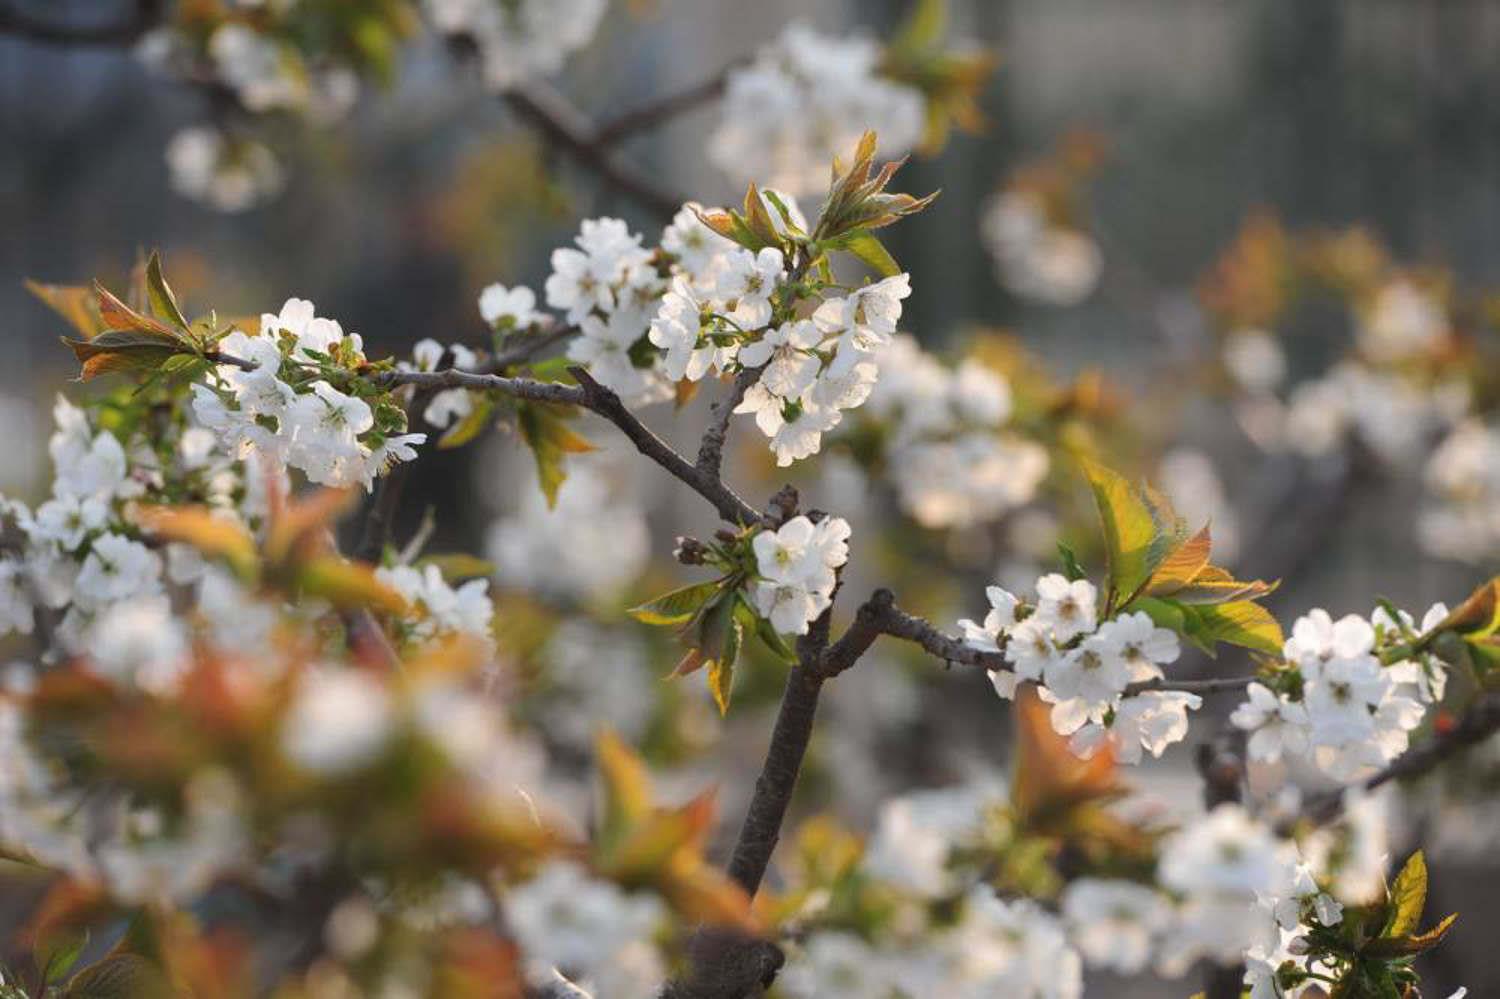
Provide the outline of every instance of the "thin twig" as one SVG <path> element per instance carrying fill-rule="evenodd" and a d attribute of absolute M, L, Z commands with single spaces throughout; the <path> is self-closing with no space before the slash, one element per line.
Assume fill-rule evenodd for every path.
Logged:
<path fill-rule="evenodd" d="M 607 148 L 640 132 L 647 130 L 699 106 L 716 100 L 723 95 L 731 72 L 743 64 L 743 59 L 726 66 L 713 76 L 687 88 L 655 99 L 634 109 L 622 113 L 602 123 L 595 132 L 594 142 L 600 149 Z"/>
<path fill-rule="evenodd" d="M 524 86 L 508 91 L 504 97 L 512 109 L 538 129 L 546 139 L 595 172 L 609 185 L 665 219 L 671 218 L 685 200 L 657 186 L 652 179 L 618 162 L 599 143 L 591 121 L 557 90 L 539 81 L 533 81 Z"/>

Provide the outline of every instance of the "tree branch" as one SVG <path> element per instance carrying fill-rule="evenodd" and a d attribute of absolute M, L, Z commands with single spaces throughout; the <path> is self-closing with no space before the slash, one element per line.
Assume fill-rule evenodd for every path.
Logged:
<path fill-rule="evenodd" d="M 703 436 L 696 461 L 696 467 L 707 473 L 717 475 L 722 467 L 723 453 L 734 411 L 760 375 L 761 368 L 745 368 L 737 375 L 727 397 L 716 402 L 711 406 L 712 421 Z"/>
<path fill-rule="evenodd" d="M 505 99 L 511 108 L 540 131 L 547 140 L 599 175 L 604 182 L 663 218 L 670 219 L 685 200 L 657 186 L 650 178 L 618 162 L 599 143 L 592 122 L 557 90 L 539 81 L 532 81 L 526 85 L 506 92 Z"/>
<path fill-rule="evenodd" d="M 723 520 L 733 524 L 748 525 L 758 521 L 761 515 L 725 484 L 718 474 L 696 467 L 648 428 L 626 408 L 616 393 L 600 384 L 582 366 L 569 368 L 578 385 L 449 369 L 432 372 L 388 372 L 375 376 L 381 384 L 394 385 L 407 384 L 430 388 L 465 388 L 483 391 L 497 391 L 527 400 L 580 406 L 612 422 L 642 453 L 713 504 Z"/>
<path fill-rule="evenodd" d="M 82 25 L 65 24 L 46 20 L 25 14 L 9 5 L 0 8 L 0 35 L 7 35 L 42 44 L 65 46 L 127 46 L 135 43 L 148 31 L 159 23 L 164 12 L 163 0 L 135 0 L 132 18 L 117 23 Z"/>
<path fill-rule="evenodd" d="M 744 64 L 745 60 L 740 60 L 726 66 L 713 76 L 685 89 L 659 97 L 634 109 L 622 113 L 602 123 L 595 132 L 594 141 L 599 148 L 607 148 L 640 132 L 658 125 L 678 115 L 723 96 L 729 76 L 733 70 Z"/>
<path fill-rule="evenodd" d="M 798 666 L 788 671 L 786 683 L 766 757 L 728 866 L 728 874 L 752 896 L 757 892 L 777 841 L 812 733 L 821 687 L 825 678 L 819 667 L 828 642 L 831 609 L 830 605 L 797 643 Z"/>

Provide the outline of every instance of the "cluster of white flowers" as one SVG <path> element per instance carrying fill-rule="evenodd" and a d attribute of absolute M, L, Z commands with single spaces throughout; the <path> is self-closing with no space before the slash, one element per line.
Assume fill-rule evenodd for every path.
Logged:
<path fill-rule="evenodd" d="M 1447 676 L 1441 663 L 1430 655 L 1385 666 L 1376 652 L 1379 647 L 1401 643 L 1413 630 L 1413 619 L 1403 612 L 1398 623 L 1380 608 L 1368 619 L 1351 614 L 1334 621 L 1327 612 L 1318 608 L 1297 620 L 1282 652 L 1288 665 L 1301 679 L 1297 698 L 1258 682 L 1248 686 L 1246 699 L 1231 716 L 1235 725 L 1251 733 L 1248 750 L 1253 760 L 1275 764 L 1284 757 L 1309 757 L 1324 773 L 1345 783 L 1370 775 L 1408 749 L 1410 732 L 1420 724 L 1428 706 L 1441 700 Z M 1420 626 L 1424 632 L 1448 615 L 1441 603 L 1428 610 Z"/>
<path fill-rule="evenodd" d="M 631 744 L 636 744 L 646 733 L 656 705 L 655 675 L 648 651 L 637 635 L 623 629 L 604 627 L 581 615 L 564 620 L 549 637 L 541 653 L 542 665 L 536 691 L 527 690 L 526 711 L 537 720 L 548 740 L 585 755 L 596 738 L 599 719 L 608 717 L 610 728 Z"/>
<path fill-rule="evenodd" d="M 752 415 L 782 466 L 819 452 L 823 434 L 838 425 L 845 411 L 862 405 L 879 375 L 873 352 L 891 342 L 911 285 L 905 273 L 822 299 L 806 318 L 797 318 L 787 297 L 788 264 L 781 250 L 769 246 L 753 254 L 712 231 L 698 218 L 699 205 L 687 204 L 663 232 L 660 253 L 652 253 L 620 219 L 585 219 L 574 246 L 554 250 L 545 300 L 579 330 L 567 348 L 569 359 L 587 366 L 592 377 L 637 405 L 671 398 L 674 383 L 759 369 L 760 373 L 733 412 Z M 771 190 L 761 194 L 777 226 L 806 224 L 794 201 Z M 536 319 L 529 302 L 501 300 L 501 287 L 488 305 L 496 323 Z"/>
<path fill-rule="evenodd" d="M 1012 391 L 1005 377 L 972 358 L 951 369 L 921 349 L 914 337 L 900 333 L 874 352 L 879 376 L 865 407 L 871 416 L 891 425 L 889 467 L 902 509 L 926 528 L 961 528 L 994 520 L 1031 501 L 1050 467 L 1046 448 L 1004 430 L 1012 412 Z"/>
<path fill-rule="evenodd" d="M 849 524 L 840 517 L 827 517 L 814 524 L 807 516 L 795 516 L 775 531 L 763 530 L 752 539 L 759 578 L 755 583 L 752 595 L 757 611 L 780 633 L 805 634 L 812 622 L 830 606 L 836 582 L 836 572 L 848 559 Z"/>
<path fill-rule="evenodd" d="M 1057 306 L 1077 305 L 1092 293 L 1098 282 L 1104 261 L 1096 243 L 1087 233 L 1051 220 L 1040 197 L 1025 190 L 1007 190 L 989 200 L 981 217 L 981 234 L 995 262 L 997 278 L 1009 291 L 1028 301 Z"/>
<path fill-rule="evenodd" d="M 200 51 L 198 41 L 166 27 L 148 33 L 137 46 L 137 56 L 152 69 L 202 77 L 209 74 L 235 95 L 243 109 L 256 114 L 283 111 L 304 114 L 317 123 L 328 123 L 343 117 L 354 105 L 360 91 L 357 71 L 328 52 L 320 53 L 317 64 L 311 62 L 289 36 L 279 37 L 247 20 L 232 19 L 218 25 L 208 37 Z M 267 27 L 280 27 L 270 21 Z"/>
<path fill-rule="evenodd" d="M 487 530 L 485 545 L 487 556 L 495 565 L 497 577 L 503 584 L 545 596 L 573 599 L 601 599 L 617 593 L 638 578 L 651 555 L 651 536 L 642 499 L 629 477 L 610 465 L 605 455 L 584 455 L 569 461 L 568 475 L 558 491 L 555 504 L 550 508 L 540 488 L 533 482 L 522 489 L 519 509 L 497 518 Z"/>
<path fill-rule="evenodd" d="M 472 579 L 455 588 L 446 581 L 438 566 L 430 564 L 420 569 L 410 566 L 382 567 L 376 570 L 376 577 L 401 595 L 415 612 L 405 624 L 409 639 L 421 643 L 455 635 L 464 635 L 475 639 L 493 651 L 491 623 L 495 611 L 488 593 L 488 580 Z"/>
<path fill-rule="evenodd" d="M 289 298 L 277 315 L 263 314 L 256 335 L 236 330 L 221 340 L 218 349 L 253 365 L 248 370 L 228 364 L 217 367 L 215 385 L 194 383 L 193 411 L 200 423 L 217 434 L 237 459 L 263 458 L 301 470 L 311 482 L 336 487 L 363 485 L 366 489 L 393 464 L 415 458 L 414 445 L 425 442 L 426 434 L 410 433 L 386 437 L 376 431 L 373 411 L 367 401 L 339 390 L 323 379 L 295 388 L 282 378 L 284 364 L 308 364 L 338 348 L 353 363 L 364 360 L 360 335 L 346 334 L 336 321 L 316 316 L 312 302 Z"/>
<path fill-rule="evenodd" d="M 1374 369 L 1355 361 L 1344 361 L 1322 377 L 1298 384 L 1286 402 L 1283 429 L 1285 443 L 1305 455 L 1316 457 L 1336 449 L 1351 433 L 1389 463 L 1404 462 L 1422 451 L 1425 438 L 1458 420 L 1469 406 L 1469 390 L 1459 382 L 1426 387 L 1398 373 Z"/>
<path fill-rule="evenodd" d="M 790 320 L 740 348 L 738 362 L 749 368 L 764 364 L 760 380 L 750 387 L 735 413 L 753 413 L 758 427 L 769 437 L 778 465 L 785 466 L 820 451 L 822 435 L 839 424 L 843 411 L 860 406 L 870 394 L 880 373 L 872 352 L 891 341 L 902 310 L 901 301 L 911 293 L 908 275 L 903 274 L 861 287 L 846 296 L 825 299 L 807 320 Z"/>
<path fill-rule="evenodd" d="M 1431 352 L 1447 340 L 1450 332 L 1446 306 L 1436 296 L 1404 277 L 1396 277 L 1381 286 L 1361 314 L 1357 326 L 1357 343 L 1362 353 L 1375 364 L 1397 362 Z"/>
<path fill-rule="evenodd" d="M 957 922 L 935 933 L 920 947 L 894 942 L 870 943 L 850 933 L 839 931 L 815 933 L 778 980 L 778 986 L 794 999 L 863 999 L 874 996 L 952 996 L 970 999 L 1000 995 L 1044 999 L 1079 999 L 1082 995 L 1082 961 L 1070 944 L 1059 919 L 1029 900 L 1003 901 L 986 885 L 965 893 Z"/>
<path fill-rule="evenodd" d="M 1061 910 L 1070 939 L 1090 967 L 1112 970 L 1122 974 L 1137 974 L 1146 968 L 1172 922 L 1172 907 L 1160 892 L 1147 885 L 1128 880 L 1085 877 L 1070 881 L 1061 898 Z"/>
<path fill-rule="evenodd" d="M 1002 698 L 1012 699 L 1020 681 L 1034 681 L 1043 700 L 1051 704 L 1050 721 L 1055 731 L 1069 737 L 1072 751 L 1086 758 L 1107 745 L 1121 763 L 1139 763 L 1143 748 L 1158 758 L 1168 746 L 1184 739 L 1188 729 L 1187 711 L 1201 707 L 1201 697 L 1181 691 L 1148 691 L 1124 696 L 1130 684 L 1164 678 L 1161 667 L 1176 660 L 1180 651 L 1177 633 L 1156 626 L 1145 612 L 1124 613 L 1100 623 L 1097 618 L 1097 591 L 1092 583 L 1049 573 L 1036 581 L 1037 602 L 1029 605 L 997 585 L 987 588 L 991 609 L 983 621 L 960 620 L 966 643 L 980 651 L 1003 652 L 1012 669 L 991 671 L 993 685 Z"/>
<path fill-rule="evenodd" d="M 506 921 L 526 955 L 528 975 L 538 986 L 559 972 L 592 994 L 627 999 L 648 999 L 655 995 L 666 972 L 665 960 L 653 940 L 667 913 L 658 897 L 647 894 L 627 894 L 614 884 L 596 878 L 575 861 L 557 860 L 545 864 L 532 879 L 506 892 Z"/>
<path fill-rule="evenodd" d="M 1225 804 L 1162 840 L 1158 876 L 1162 885 L 1180 896 L 1173 925 L 1158 960 L 1163 973 L 1175 975 L 1184 972 L 1195 960 L 1206 957 L 1223 964 L 1237 964 L 1251 947 L 1264 944 L 1272 923 L 1261 900 L 1286 897 L 1291 887 L 1289 873 L 1295 869 L 1296 849 L 1291 842 L 1279 839 L 1238 804 Z"/>
<path fill-rule="evenodd" d="M 476 47 L 486 84 L 494 90 L 508 90 L 531 78 L 558 72 L 567 56 L 589 44 L 607 7 L 605 0 L 425 0 L 424 7 L 440 33 L 465 37 Z"/>
<path fill-rule="evenodd" d="M 1500 552 L 1500 430 L 1472 418 L 1459 424 L 1430 456 L 1423 474 L 1427 493 L 1417 519 L 1417 536 L 1424 550 L 1441 557 L 1489 565 Z"/>
<path fill-rule="evenodd" d="M 876 130 L 887 155 L 898 156 L 912 149 L 922 137 L 925 101 L 918 90 L 879 76 L 880 46 L 872 38 L 827 36 L 799 23 L 792 23 L 775 42 L 761 49 L 753 63 L 730 73 L 723 102 L 721 122 L 709 141 L 709 158 L 736 181 L 761 180 L 799 195 L 816 190 L 826 181 L 828 163 L 855 146 L 863 131 Z"/>
<path fill-rule="evenodd" d="M 645 335 L 667 284 L 652 260 L 652 252 L 641 245 L 641 235 L 630 232 L 625 222 L 614 218 L 584 219 L 575 246 L 555 249 L 551 256 L 551 273 L 544 284 L 547 305 L 565 312 L 566 322 L 578 326 L 579 334 L 569 345 L 568 358 L 588 367 L 593 378 L 636 404 L 669 398 L 672 387 Z"/>
<path fill-rule="evenodd" d="M 0 695 L 0 806 L 0 840 L 7 852 L 63 872 L 86 884 L 97 884 L 125 904 L 181 903 L 196 897 L 226 870 L 243 865 L 248 839 L 240 816 L 241 794 L 232 778 L 220 771 L 200 771 L 184 788 L 184 816 L 169 829 L 155 810 L 122 808 L 89 809 L 80 793 L 55 783 L 57 770 L 38 755 L 27 739 L 25 709 L 9 696 Z"/>
<path fill-rule="evenodd" d="M 213 126 L 203 125 L 182 129 L 170 139 L 165 149 L 169 183 L 176 193 L 220 212 L 235 213 L 247 210 L 274 198 L 284 188 L 285 176 L 279 160 L 267 146 L 252 139 L 229 135 Z"/>

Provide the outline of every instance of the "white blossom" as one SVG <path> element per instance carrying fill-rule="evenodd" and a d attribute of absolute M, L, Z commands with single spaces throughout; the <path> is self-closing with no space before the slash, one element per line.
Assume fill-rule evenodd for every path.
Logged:
<path fill-rule="evenodd" d="M 395 727 L 394 705 L 385 686 L 371 674 L 356 668 L 324 668 L 303 676 L 281 726 L 280 746 L 287 758 L 299 767 L 320 776 L 334 777 L 353 772 L 373 762 L 388 744 Z"/>

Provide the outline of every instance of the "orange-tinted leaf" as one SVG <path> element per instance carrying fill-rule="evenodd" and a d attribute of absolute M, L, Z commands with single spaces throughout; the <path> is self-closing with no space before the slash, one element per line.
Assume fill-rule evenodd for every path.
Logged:
<path fill-rule="evenodd" d="M 107 328 L 100 314 L 98 300 L 92 289 L 84 286 L 53 285 L 27 279 L 24 285 L 30 292 L 61 316 L 85 339 L 89 339 L 102 332 Z"/>
<path fill-rule="evenodd" d="M 1144 591 L 1147 595 L 1156 596 L 1170 595 L 1198 577 L 1208 567 L 1211 550 L 1211 538 L 1209 526 L 1205 526 L 1202 530 L 1173 549 L 1156 569 Z"/>
<path fill-rule="evenodd" d="M 407 604 L 401 594 L 380 581 L 370 566 L 346 560 L 336 555 L 324 555 L 307 559 L 298 566 L 296 578 L 297 589 L 308 595 L 320 597 L 342 609 L 361 608 L 399 614 L 407 612 Z"/>
<path fill-rule="evenodd" d="M 648 815 L 651 808 L 652 790 L 650 777 L 641 758 L 612 731 L 602 730 L 596 740 L 596 763 L 599 770 L 603 800 L 599 842 L 606 846 Z"/>
<path fill-rule="evenodd" d="M 224 559 L 242 580 L 252 583 L 257 574 L 258 561 L 253 537 L 239 524 L 214 513 L 206 507 L 178 507 L 151 506 L 137 508 L 133 518 L 145 531 L 165 539 L 189 544 L 207 556 Z"/>
<path fill-rule="evenodd" d="M 1108 748 L 1102 749 L 1086 761 L 1072 753 L 1067 739 L 1054 731 L 1050 721 L 1050 707 L 1040 700 L 1032 686 L 1024 685 L 1017 690 L 1014 715 L 1016 723 L 1016 759 L 1011 791 L 1012 803 L 1023 822 L 1046 826 L 1077 805 L 1116 797 L 1120 791 L 1113 754 Z"/>
<path fill-rule="evenodd" d="M 135 331 L 109 330 L 87 340 L 63 338 L 63 342 L 72 350 L 81 367 L 80 379 L 87 381 L 102 374 L 159 370 L 175 356 L 192 354 L 191 350 L 175 339 L 165 339 L 157 335 Z"/>
<path fill-rule="evenodd" d="M 107 329 L 121 331 L 132 331 L 180 342 L 179 336 L 174 330 L 157 320 L 133 309 L 115 296 L 96 281 L 93 286 L 93 291 L 98 300 L 100 315 Z"/>

